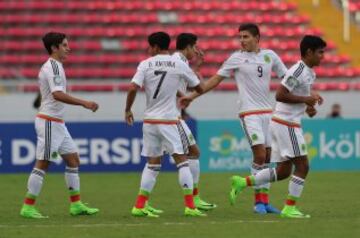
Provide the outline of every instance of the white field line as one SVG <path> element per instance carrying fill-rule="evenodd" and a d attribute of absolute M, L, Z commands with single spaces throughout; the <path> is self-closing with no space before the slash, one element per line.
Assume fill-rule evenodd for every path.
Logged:
<path fill-rule="evenodd" d="M 198 222 L 193 223 L 191 222 L 164 222 L 160 223 L 106 223 L 84 224 L 24 224 L 14 225 L 0 224 L 0 228 L 44 228 L 67 227 L 80 228 L 103 227 L 121 227 L 125 226 L 126 227 L 149 226 L 157 225 L 172 226 L 181 226 L 201 224 L 206 224 L 206 223 Z M 232 220 L 228 221 L 211 221 L 207 223 L 213 225 L 220 224 L 246 223 L 278 223 L 281 221 L 275 220 L 266 220 L 262 221 L 258 220 Z"/>

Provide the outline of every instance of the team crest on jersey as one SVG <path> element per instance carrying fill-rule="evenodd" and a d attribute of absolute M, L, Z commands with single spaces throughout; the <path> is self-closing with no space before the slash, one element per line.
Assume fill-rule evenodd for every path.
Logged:
<path fill-rule="evenodd" d="M 192 134 L 190 134 L 188 139 L 189 139 L 190 142 L 193 142 L 194 140 L 194 138 Z"/>
<path fill-rule="evenodd" d="M 287 83 L 285 84 L 291 88 L 295 87 L 297 85 L 297 81 L 295 77 L 291 76 L 289 76 L 286 81 L 285 83 Z"/>
<path fill-rule="evenodd" d="M 61 85 L 62 80 L 61 79 L 60 75 L 55 75 L 53 79 L 53 80 L 56 86 L 57 84 L 57 86 Z"/>
<path fill-rule="evenodd" d="M 301 144 L 301 149 L 304 153 L 305 152 L 307 151 L 307 147 L 306 144 Z"/>
<path fill-rule="evenodd" d="M 53 160 L 54 159 L 57 159 L 58 155 L 58 153 L 57 152 L 53 152 L 51 156 Z"/>
<path fill-rule="evenodd" d="M 271 57 L 270 59 L 269 55 L 264 55 L 264 60 L 266 63 L 270 63 L 271 61 Z"/>

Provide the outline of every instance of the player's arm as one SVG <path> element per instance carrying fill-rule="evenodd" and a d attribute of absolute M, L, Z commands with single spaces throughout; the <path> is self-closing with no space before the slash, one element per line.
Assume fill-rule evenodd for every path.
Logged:
<path fill-rule="evenodd" d="M 206 93 L 210 91 L 220 84 L 226 77 L 230 77 L 231 73 L 234 69 L 238 68 L 239 61 L 236 53 L 230 56 L 223 64 L 217 73 L 205 82 L 204 86 L 204 90 L 202 94 Z M 197 93 L 193 93 L 189 95 L 189 100 L 193 100 L 201 95 L 201 94 Z"/>
<path fill-rule="evenodd" d="M 200 96 L 201 95 L 206 93 L 210 91 L 220 84 L 220 83 L 226 78 L 217 74 L 213 76 L 205 82 L 203 87 L 203 91 L 202 93 L 196 92 L 191 93 L 188 97 L 192 100 L 193 100 Z"/>
<path fill-rule="evenodd" d="M 181 97 L 179 103 L 181 108 L 185 108 L 188 107 L 193 100 L 203 94 L 204 94 L 209 91 L 216 87 L 224 78 L 223 77 L 219 75 L 215 75 L 204 83 L 202 82 L 194 88 L 195 91 L 190 94 L 186 96 Z"/>
<path fill-rule="evenodd" d="M 195 52 L 196 54 L 193 66 L 192 68 L 194 72 L 201 81 L 203 78 L 200 72 L 200 68 L 204 61 L 204 53 L 201 49 L 197 47 Z"/>
<path fill-rule="evenodd" d="M 313 96 L 318 97 L 318 104 L 321 105 L 324 101 L 323 97 L 320 95 L 318 91 L 312 90 L 311 91 L 311 95 L 315 95 Z"/>
<path fill-rule="evenodd" d="M 132 125 L 134 121 L 133 113 L 132 113 L 131 109 L 136 97 L 137 92 L 140 87 L 136 84 L 132 82 L 130 85 L 130 87 L 128 90 L 126 102 L 125 111 L 125 121 L 126 121 L 128 125 Z"/>
<path fill-rule="evenodd" d="M 87 109 L 91 110 L 91 111 L 95 112 L 98 108 L 99 107 L 97 103 L 92 101 L 89 101 L 74 97 L 62 91 L 53 91 L 52 94 L 54 99 L 61 102 L 72 105 L 80 105 Z"/>
<path fill-rule="evenodd" d="M 194 87 L 192 88 L 194 89 L 196 93 L 200 95 L 204 93 L 204 83 L 200 81 L 200 83 Z"/>
<path fill-rule="evenodd" d="M 319 99 L 318 95 L 314 95 L 312 94 L 309 96 L 304 96 L 296 95 L 292 93 L 295 88 L 300 87 L 298 86 L 302 84 L 302 82 L 290 72 L 288 70 L 288 72 L 283 79 L 276 93 L 276 100 L 280 102 L 287 103 L 291 103 L 295 104 L 300 103 L 304 103 L 309 106 L 314 106 L 319 100 Z"/>
<path fill-rule="evenodd" d="M 307 113 L 309 117 L 314 117 L 317 113 L 317 111 L 315 107 L 313 106 L 307 106 L 306 109 L 306 113 Z"/>
<path fill-rule="evenodd" d="M 180 91 L 177 91 L 177 97 L 180 98 L 186 95 Z"/>
<path fill-rule="evenodd" d="M 145 71 L 146 69 L 144 61 L 142 62 L 141 62 L 137 68 L 137 70 L 131 81 L 130 86 L 128 90 L 126 102 L 125 111 L 125 121 L 126 121 L 128 125 L 133 125 L 134 121 L 134 119 L 133 114 L 131 110 L 136 97 L 137 92 L 142 86 L 145 79 Z"/>
<path fill-rule="evenodd" d="M 300 103 L 304 103 L 309 106 L 314 106 L 318 100 L 318 97 L 314 95 L 306 96 L 302 96 L 296 95 L 290 92 L 288 88 L 281 84 L 277 90 L 276 95 L 276 101 L 282 102 L 285 103 L 290 103 L 295 104 Z"/>
<path fill-rule="evenodd" d="M 272 71 L 275 72 L 279 79 L 283 79 L 284 78 L 287 71 L 287 68 L 281 59 L 276 53 L 272 51 L 272 56 L 273 60 Z"/>

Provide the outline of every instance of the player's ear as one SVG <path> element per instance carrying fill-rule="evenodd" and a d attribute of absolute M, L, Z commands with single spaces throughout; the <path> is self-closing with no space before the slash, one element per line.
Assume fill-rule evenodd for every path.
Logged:
<path fill-rule="evenodd" d="M 314 51 L 309 48 L 309 49 L 306 50 L 306 56 L 310 56 L 311 57 L 314 53 Z"/>
<path fill-rule="evenodd" d="M 57 46 L 53 45 L 51 47 L 52 53 L 57 51 L 59 48 Z"/>

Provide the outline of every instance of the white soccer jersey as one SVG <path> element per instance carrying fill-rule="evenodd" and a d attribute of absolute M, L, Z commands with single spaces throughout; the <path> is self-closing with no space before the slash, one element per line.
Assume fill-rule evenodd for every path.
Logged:
<path fill-rule="evenodd" d="M 181 60 L 178 59 L 170 55 L 162 54 L 147 59 L 141 62 L 138 66 L 137 71 L 132 80 L 132 82 L 141 87 L 144 86 L 146 97 L 146 109 L 144 115 L 144 120 L 178 120 L 179 113 L 176 104 L 176 94 L 181 85 L 181 80 L 185 80 L 189 87 L 196 87 L 200 82 L 198 78 L 189 66 Z"/>
<path fill-rule="evenodd" d="M 189 63 L 187 59 L 182 53 L 177 51 L 177 52 L 174 53 L 173 56 L 174 57 L 177 59 L 181 60 L 188 65 L 189 65 Z M 186 94 L 187 89 L 187 85 L 186 80 L 182 79 L 181 82 L 180 87 L 178 91 L 179 91 L 184 94 Z M 179 115 L 180 117 L 181 115 L 181 108 L 177 107 Z"/>
<path fill-rule="evenodd" d="M 284 78 L 281 83 L 285 87 L 292 93 L 299 96 L 310 96 L 311 90 L 312 85 L 316 77 L 315 72 L 310 68 L 302 61 L 299 61 L 288 70 Z M 296 104 L 277 102 L 276 104 L 275 111 L 273 116 L 276 121 L 276 118 L 292 123 L 300 124 L 301 118 L 304 114 L 306 109 L 306 103 L 296 103 Z"/>
<path fill-rule="evenodd" d="M 175 58 L 181 60 L 188 65 L 189 65 L 189 63 L 186 57 L 180 52 L 175 52 L 173 55 Z M 180 88 L 179 90 L 180 92 L 185 94 L 187 90 L 187 84 L 185 80 L 183 80 L 182 79 Z"/>
<path fill-rule="evenodd" d="M 61 63 L 53 58 L 49 58 L 42 66 L 38 76 L 39 80 L 39 84 L 41 96 L 41 105 L 39 111 L 40 114 L 48 115 L 48 116 L 56 118 L 63 119 L 65 110 L 65 106 L 63 102 L 58 101 L 54 99 L 52 93 L 56 91 L 61 91 L 66 92 L 66 78 L 64 69 Z"/>
<path fill-rule="evenodd" d="M 223 64 L 217 74 L 224 77 L 230 77 L 232 72 L 234 71 L 234 76 L 237 84 L 239 95 L 239 100 L 238 102 L 240 115 L 265 111 L 271 111 L 272 107 L 270 100 L 270 92 L 269 87 L 271 76 L 271 72 L 274 71 L 277 75 L 280 78 L 284 76 L 287 69 L 277 54 L 271 50 L 266 49 L 262 49 L 257 53 L 255 52 L 237 51 L 230 56 Z"/>

